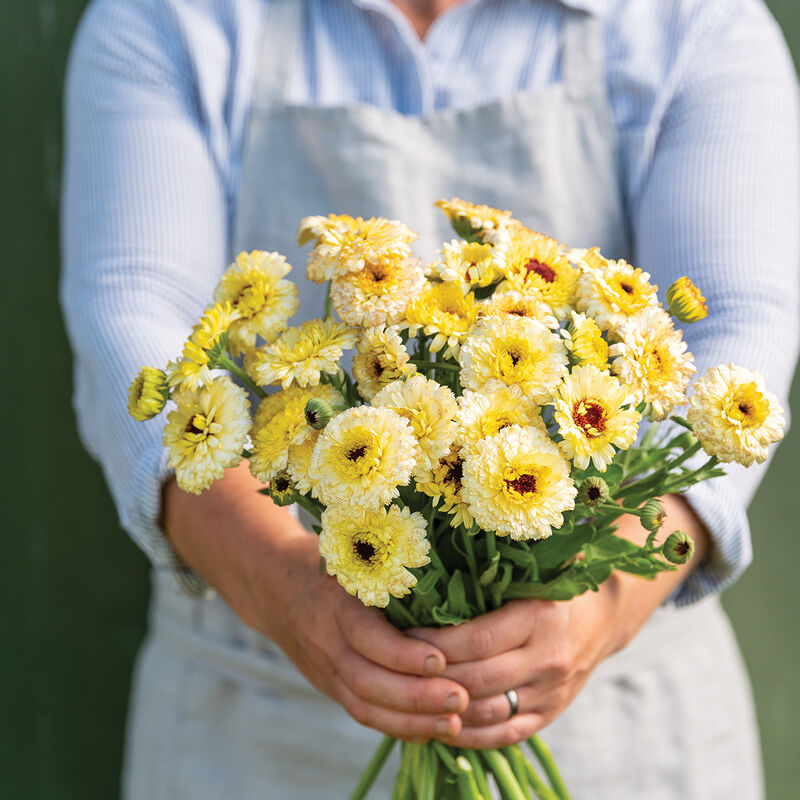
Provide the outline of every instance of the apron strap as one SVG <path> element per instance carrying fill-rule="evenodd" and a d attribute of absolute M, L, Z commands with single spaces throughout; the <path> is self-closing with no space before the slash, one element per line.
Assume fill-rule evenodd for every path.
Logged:
<path fill-rule="evenodd" d="M 255 103 L 264 106 L 281 100 L 285 97 L 290 71 L 293 65 L 301 40 L 306 7 L 306 0 L 270 0 L 267 4 L 266 17 L 263 27 L 258 75 L 253 98 Z"/>
<path fill-rule="evenodd" d="M 582 11 L 572 10 L 567 13 L 564 27 L 562 57 L 562 81 L 569 87 L 584 88 L 588 86 L 605 86 L 605 49 L 603 21 L 598 17 Z"/>

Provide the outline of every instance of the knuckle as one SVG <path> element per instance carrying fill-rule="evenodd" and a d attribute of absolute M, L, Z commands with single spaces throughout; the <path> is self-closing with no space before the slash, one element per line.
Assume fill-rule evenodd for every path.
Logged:
<path fill-rule="evenodd" d="M 495 637 L 491 627 L 480 625 L 472 630 L 469 639 L 469 645 L 474 658 L 480 658 L 484 657 L 491 652 Z"/>

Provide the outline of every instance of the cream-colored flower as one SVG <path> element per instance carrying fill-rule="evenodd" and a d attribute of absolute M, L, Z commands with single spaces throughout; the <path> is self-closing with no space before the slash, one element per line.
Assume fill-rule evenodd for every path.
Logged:
<path fill-rule="evenodd" d="M 504 384 L 497 381 L 491 381 L 479 391 L 465 391 L 458 400 L 459 408 L 456 419 L 458 424 L 456 440 L 467 452 L 476 452 L 478 442 L 512 425 L 526 426 L 537 426 L 546 433 L 539 406 L 527 397 L 518 386 Z"/>
<path fill-rule="evenodd" d="M 554 399 L 555 416 L 562 439 L 559 446 L 566 457 L 570 458 L 578 469 L 586 469 L 591 460 L 597 470 L 604 472 L 613 459 L 617 449 L 626 450 L 633 444 L 641 416 L 635 409 L 623 408 L 628 405 L 627 391 L 616 378 L 591 365 L 574 367 L 570 375 L 566 376 Z"/>
<path fill-rule="evenodd" d="M 340 504 L 376 508 L 389 502 L 399 494 L 397 487 L 408 484 L 415 465 L 418 452 L 417 440 L 408 421 L 390 409 L 361 406 L 346 410 L 329 422 L 319 438 L 311 459 L 308 475 L 316 496 L 328 507 Z"/>
<path fill-rule="evenodd" d="M 489 318 L 482 320 L 461 348 L 459 356 L 461 385 L 466 389 L 479 390 L 489 381 L 497 380 L 505 384 L 518 386 L 527 397 L 540 404 L 548 401 L 566 372 L 567 356 L 561 337 L 540 323 L 527 318 L 510 315 L 503 318 Z"/>
<path fill-rule="evenodd" d="M 432 266 L 432 275 L 443 281 L 455 283 L 463 287 L 470 287 L 474 286 L 485 287 L 498 280 L 502 277 L 497 267 L 496 250 L 491 245 L 455 239 L 443 245 L 443 258 Z"/>
<path fill-rule="evenodd" d="M 303 387 L 319 384 L 321 373 L 334 374 L 339 370 L 339 362 L 345 349 L 353 347 L 357 333 L 347 326 L 329 319 L 324 320 L 314 319 L 289 329 L 271 344 L 263 346 L 246 354 L 244 365 L 246 370 L 256 383 L 263 386 L 279 383 L 285 388 L 295 383 Z"/>
<path fill-rule="evenodd" d="M 426 537 L 425 519 L 418 513 L 392 506 L 387 509 L 370 510 L 356 507 L 330 508 L 322 513 L 322 530 L 319 537 L 319 548 L 329 574 L 334 575 L 347 592 L 358 597 L 365 605 L 383 607 L 389 604 L 390 596 L 403 597 L 416 585 L 417 579 L 407 568 L 422 567 L 429 562 L 430 544 Z"/>
<path fill-rule="evenodd" d="M 511 536 L 515 540 L 545 538 L 563 524 L 563 512 L 572 509 L 577 491 L 570 477 L 570 466 L 554 443 L 536 427 L 511 426 L 479 442 L 476 454 L 468 454 L 465 460 L 462 481 L 462 497 L 468 504 L 477 524 L 484 530 Z"/>
<path fill-rule="evenodd" d="M 628 319 L 617 327 L 616 334 L 622 340 L 610 347 L 610 354 L 615 357 L 612 363 L 612 370 L 639 402 L 643 401 L 651 406 L 650 417 L 659 420 L 666 418 L 674 406 L 686 403 L 685 391 L 695 368 L 692 354 L 686 351 L 687 345 L 682 339 L 682 332 L 675 329 L 668 315 L 659 307 L 648 307 L 646 310 Z"/>
<path fill-rule="evenodd" d="M 316 445 L 322 432 L 314 430 L 311 435 L 299 444 L 293 444 L 288 447 L 287 470 L 298 492 L 305 494 L 313 493 L 315 484 L 311 479 L 309 474 L 311 459 Z"/>
<path fill-rule="evenodd" d="M 535 294 L 526 294 L 513 290 L 497 291 L 488 299 L 478 303 L 479 315 L 483 317 L 511 315 L 532 319 L 541 323 L 550 328 L 558 328 L 558 323 L 549 306 L 545 303 Z"/>
<path fill-rule="evenodd" d="M 357 354 L 353 358 L 353 376 L 356 381 L 359 393 L 366 400 L 370 400 L 382 388 L 393 381 L 416 372 L 416 365 L 408 363 L 410 357 L 395 327 L 382 325 L 362 330 L 356 343 Z"/>
<path fill-rule="evenodd" d="M 430 351 L 436 353 L 446 347 L 444 357 L 457 357 L 461 344 L 473 328 L 477 319 L 478 308 L 472 292 L 465 296 L 460 286 L 454 283 L 429 283 L 412 300 L 406 309 L 404 327 L 408 327 L 413 336 L 421 328 L 427 336 L 434 336 L 429 345 Z"/>
<path fill-rule="evenodd" d="M 333 307 L 342 320 L 351 325 L 365 327 L 372 327 L 383 324 L 390 325 L 400 322 L 411 299 L 419 293 L 424 283 L 424 275 L 420 260 L 412 257 L 398 257 L 368 262 L 361 270 L 349 272 L 334 279 L 331 286 L 331 296 Z"/>
<path fill-rule="evenodd" d="M 418 235 L 401 222 L 382 218 L 366 219 L 332 214 L 327 217 L 320 216 L 308 217 L 301 221 L 298 231 L 298 245 L 303 245 L 314 240 L 314 247 L 309 257 L 307 269 L 308 280 L 320 283 L 387 261 L 406 260 L 411 256 L 410 244 Z"/>
<path fill-rule="evenodd" d="M 586 252 L 577 288 L 577 309 L 590 315 L 603 330 L 614 330 L 629 318 L 651 307 L 659 307 L 656 294 L 657 287 L 649 283 L 650 275 L 622 260 L 616 261 L 605 259 L 600 253 L 598 248 L 592 248 Z"/>
<path fill-rule="evenodd" d="M 609 345 L 603 337 L 601 329 L 591 317 L 572 311 L 571 316 L 571 321 L 567 328 L 561 332 L 567 349 L 571 352 L 571 362 L 580 365 L 590 365 L 602 370 L 608 370 Z"/>
<path fill-rule="evenodd" d="M 166 374 L 161 370 L 153 367 L 145 366 L 140 371 L 129 388 L 128 411 L 133 418 L 139 421 L 143 421 L 153 418 L 163 410 L 169 397 L 169 387 Z"/>
<path fill-rule="evenodd" d="M 244 390 L 237 386 L 227 376 L 221 376 L 196 391 L 183 390 L 176 398 L 177 408 L 169 412 L 162 440 L 169 451 L 169 467 L 174 469 L 178 485 L 184 491 L 198 495 L 224 476 L 224 470 L 239 463 L 250 430 L 249 401 Z"/>
<path fill-rule="evenodd" d="M 229 347 L 235 356 L 256 346 L 256 337 L 260 336 L 269 343 L 288 326 L 288 320 L 299 308 L 298 290 L 294 283 L 284 279 L 291 269 L 284 256 L 276 252 L 256 251 L 240 253 L 223 275 L 215 290 L 214 299 L 218 302 L 229 302 L 238 316 L 229 327 Z"/>
<path fill-rule="evenodd" d="M 422 375 L 413 375 L 405 380 L 398 380 L 383 388 L 371 401 L 373 407 L 390 409 L 409 421 L 419 446 L 417 468 L 427 468 L 434 464 L 448 452 L 454 437 L 456 428 L 454 420 L 457 409 L 456 398 L 451 390 Z"/>
<path fill-rule="evenodd" d="M 419 470 L 415 479 L 415 485 L 417 489 L 430 497 L 434 498 L 434 507 L 438 507 L 441 512 L 452 514 L 451 527 L 457 528 L 461 524 L 467 529 L 471 528 L 474 520 L 467 504 L 463 502 L 461 495 L 463 466 L 464 460 L 461 450 L 457 445 L 453 444 L 450 449 L 449 453 L 429 468 Z M 441 498 L 442 505 L 438 506 Z"/>
<path fill-rule="evenodd" d="M 784 412 L 776 396 L 765 388 L 763 377 L 758 373 L 733 364 L 715 366 L 694 384 L 695 394 L 690 398 L 687 418 L 706 452 L 724 462 L 736 462 L 748 467 L 754 462 L 762 463 L 766 459 L 769 445 L 781 439 L 785 428 Z"/>
<path fill-rule="evenodd" d="M 462 238 L 474 238 L 483 241 L 485 235 L 489 232 L 503 230 L 512 222 L 512 215 L 510 211 L 502 211 L 486 205 L 477 205 L 454 197 L 449 200 L 438 200 L 435 205 L 441 209 L 448 218 L 455 232 Z"/>

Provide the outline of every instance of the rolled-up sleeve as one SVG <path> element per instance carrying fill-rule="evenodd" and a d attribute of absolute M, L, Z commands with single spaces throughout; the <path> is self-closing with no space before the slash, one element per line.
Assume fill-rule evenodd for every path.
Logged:
<path fill-rule="evenodd" d="M 761 372 L 788 414 L 788 394 L 798 349 L 800 245 L 798 241 L 800 178 L 798 163 L 798 112 L 796 75 L 780 29 L 760 2 L 745 0 L 709 21 L 675 70 L 668 101 L 655 112 L 645 144 L 648 165 L 630 198 L 637 264 L 656 275 L 662 292 L 680 275 L 688 275 L 699 285 L 707 300 L 710 316 L 697 324 L 685 326 L 685 337 L 696 359 L 698 378 L 712 365 L 733 362 Z M 687 579 L 672 600 L 686 605 L 733 582 L 751 561 L 752 551 L 746 509 L 764 473 L 765 465 L 749 468 L 731 467 L 726 476 L 699 484 L 685 493 L 689 502 L 710 533 L 713 543 L 708 557 Z"/>

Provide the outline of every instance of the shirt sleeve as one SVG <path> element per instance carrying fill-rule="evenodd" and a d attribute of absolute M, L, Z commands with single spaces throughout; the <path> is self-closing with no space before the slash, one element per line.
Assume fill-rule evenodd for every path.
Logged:
<path fill-rule="evenodd" d="M 74 403 L 81 437 L 90 454 L 100 462 L 117 507 L 121 523 L 156 566 L 177 569 L 187 588 L 201 588 L 171 549 L 159 523 L 161 486 L 168 474 L 167 455 L 162 443 L 163 416 L 144 422 L 133 421 L 127 414 L 127 389 L 143 364 L 162 368 L 178 354 L 225 267 L 228 220 L 225 178 L 210 146 L 207 118 L 197 96 L 192 69 L 179 33 L 163 2 L 137 2 L 95 1 L 83 19 L 71 52 L 65 95 L 65 162 L 62 199 L 62 260 L 61 299 L 74 355 Z"/>
<path fill-rule="evenodd" d="M 696 282 L 707 299 L 709 318 L 684 328 L 684 336 L 696 360 L 698 378 L 712 365 L 732 362 L 761 372 L 788 414 L 788 394 L 798 346 L 800 244 L 798 240 L 799 196 L 797 83 L 794 68 L 780 30 L 761 2 L 746 0 L 728 5 L 727 14 L 716 14 L 690 44 L 670 80 L 670 94 L 652 121 L 645 147 L 652 150 L 645 175 L 629 196 L 637 264 L 657 276 L 662 294 L 670 283 L 684 274 Z M 685 496 L 712 536 L 710 554 L 682 585 L 673 598 L 678 605 L 693 602 L 732 583 L 753 559 L 746 509 L 764 473 L 765 465 L 746 469 L 733 465 L 726 476 L 697 484 Z"/>

